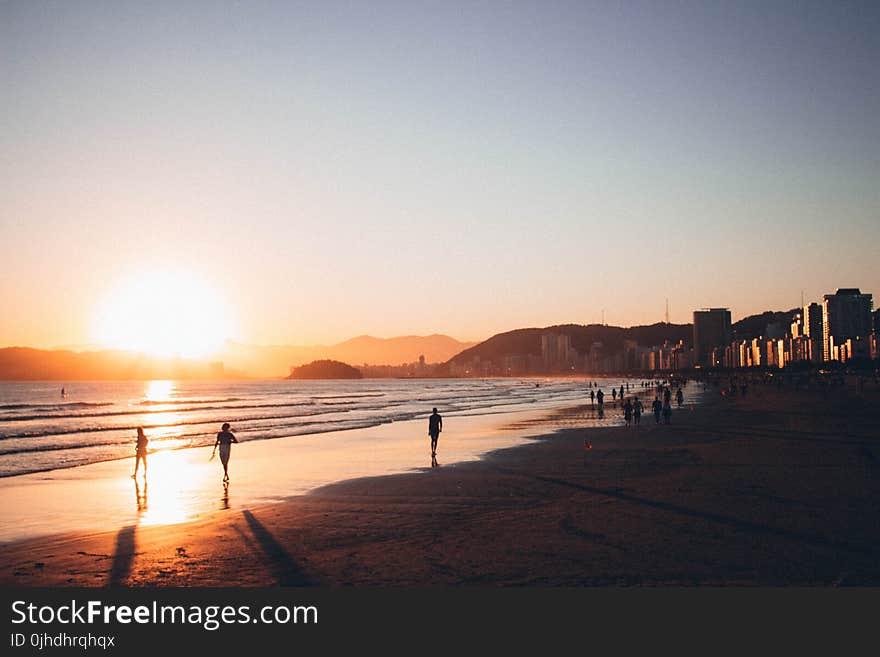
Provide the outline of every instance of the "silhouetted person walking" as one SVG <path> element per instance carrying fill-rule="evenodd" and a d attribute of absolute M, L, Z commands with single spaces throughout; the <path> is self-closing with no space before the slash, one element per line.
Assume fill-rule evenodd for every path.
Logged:
<path fill-rule="evenodd" d="M 682 406 L 684 397 L 683 394 L 681 387 L 679 387 L 677 391 L 676 396 L 677 404 L 679 408 Z"/>
<path fill-rule="evenodd" d="M 596 394 L 597 402 L 601 410 L 603 406 L 604 402 L 604 394 L 600 388 Z"/>
<path fill-rule="evenodd" d="M 652 404 L 652 410 L 654 414 L 655 418 L 655 423 L 658 424 L 660 423 L 662 408 L 662 404 L 658 394 Z"/>
<path fill-rule="evenodd" d="M 670 421 L 672 412 L 672 408 L 670 402 L 666 401 L 663 405 L 662 414 L 663 414 L 664 424 L 670 424 Z"/>
<path fill-rule="evenodd" d="M 635 425 L 639 425 L 642 412 L 643 408 L 641 401 L 637 398 L 636 398 L 633 405 L 633 409 L 634 421 Z"/>
<path fill-rule="evenodd" d="M 138 427 L 137 430 L 136 455 L 136 460 L 134 473 L 131 478 L 135 479 L 136 477 L 141 460 L 143 463 L 144 477 L 146 477 L 147 471 L 147 450 L 148 440 L 145 435 L 142 427 Z"/>
<path fill-rule="evenodd" d="M 628 398 L 623 406 L 625 423 L 627 427 L 631 426 L 633 410 L 633 406 L 630 400 Z"/>
<path fill-rule="evenodd" d="M 229 481 L 228 470 L 228 465 L 231 453 L 231 443 L 238 443 L 237 438 L 229 431 L 230 427 L 229 423 L 224 423 L 221 428 L 222 430 L 217 434 L 214 448 L 216 450 L 219 445 L 220 459 L 224 469 L 224 473 L 223 482 Z"/>
<path fill-rule="evenodd" d="M 590 392 L 591 406 L 594 404 L 595 394 L 595 393 L 592 389 Z"/>
<path fill-rule="evenodd" d="M 431 439 L 431 445 L 432 457 L 436 457 L 437 442 L 442 429 L 442 418 L 439 414 L 436 407 L 432 409 L 432 413 L 429 417 L 428 429 L 428 433 Z"/>
<path fill-rule="evenodd" d="M 617 397 L 617 390 L 616 388 L 612 388 L 612 393 L 613 401 L 615 401 Z"/>

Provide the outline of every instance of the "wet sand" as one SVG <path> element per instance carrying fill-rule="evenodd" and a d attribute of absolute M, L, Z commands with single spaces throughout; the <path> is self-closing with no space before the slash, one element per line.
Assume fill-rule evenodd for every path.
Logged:
<path fill-rule="evenodd" d="M 70 534 L 11 543 L 0 547 L 1 584 L 25 586 L 256 586 L 301 585 L 339 586 L 500 585 L 598 586 L 763 585 L 880 585 L 880 393 L 872 384 L 860 398 L 853 389 L 833 390 L 826 399 L 817 392 L 794 392 L 755 387 L 746 398 L 722 399 L 716 395 L 705 405 L 674 411 L 671 426 L 656 425 L 648 413 L 639 428 L 583 428 L 590 406 L 555 411 L 548 417 L 511 419 L 518 431 L 555 425 L 565 428 L 527 444 L 494 452 L 480 461 L 444 466 L 443 436 L 438 456 L 441 466 L 413 473 L 348 480 L 275 504 L 258 504 L 174 525 L 127 525 L 112 531 Z"/>

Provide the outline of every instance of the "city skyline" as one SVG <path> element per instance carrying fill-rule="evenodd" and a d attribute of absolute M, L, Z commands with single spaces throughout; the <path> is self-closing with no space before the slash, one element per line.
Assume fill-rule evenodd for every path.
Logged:
<path fill-rule="evenodd" d="M 838 287 L 880 291 L 877 145 L 880 141 L 880 91 L 875 83 L 880 10 L 872 3 L 746 3 L 716 7 L 700 3 L 500 3 L 429 5 L 406 3 L 265 3 L 252 7 L 193 1 L 181 7 L 10 2 L 0 5 L 0 76 L 14 92 L 0 113 L 0 262 L 0 344 L 48 348 L 89 344 L 196 356 L 230 339 L 251 344 L 330 344 L 361 334 L 380 336 L 444 334 L 475 342 L 511 328 L 575 322 L 635 326 L 663 320 L 667 298 L 672 323 L 687 323 L 694 308 L 725 306 L 737 317 L 797 307 L 802 293 L 813 300 Z"/>
<path fill-rule="evenodd" d="M 824 309 L 824 300 L 841 292 L 860 291 L 862 297 L 872 298 L 874 294 L 857 288 L 836 288 L 836 292 L 819 295 L 815 301 L 804 296 L 805 303 L 788 308 L 763 308 L 747 315 L 737 316 L 727 306 L 691 308 L 688 312 L 689 317 L 682 321 L 669 321 L 668 310 L 663 315 L 650 319 L 643 324 L 614 324 L 604 320 L 604 316 L 598 321 L 562 321 L 552 324 L 546 323 L 534 326 L 508 326 L 495 333 L 472 340 L 466 340 L 440 332 L 422 336 L 417 334 L 403 335 L 375 336 L 363 333 L 350 335 L 338 342 L 326 341 L 321 343 L 303 344 L 286 343 L 270 344 L 250 343 L 227 338 L 210 351 L 199 351 L 191 354 L 175 353 L 158 353 L 154 355 L 165 358 L 186 356 L 198 360 L 204 360 L 215 356 L 228 347 L 245 346 L 264 348 L 282 347 L 301 348 L 333 348 L 363 339 L 392 342 L 396 340 L 411 338 L 420 339 L 447 338 L 462 344 L 478 344 L 503 333 L 532 328 L 547 329 L 557 326 L 571 325 L 588 326 L 601 326 L 626 329 L 661 325 L 694 326 L 694 316 L 702 314 L 712 314 L 723 311 L 727 314 L 727 331 L 735 323 L 769 313 L 795 312 L 801 324 L 812 326 L 814 321 L 818 322 L 819 339 L 822 340 L 823 358 L 828 359 L 824 351 L 828 336 L 824 334 L 827 325 Z M 96 343 L 46 346 L 23 344 L 0 344 L 0 348 L 19 347 L 46 350 L 90 351 L 111 350 L 150 353 L 149 350 Z M 690 346 L 697 348 L 696 338 Z M 810 320 L 812 308 L 815 314 Z M 805 334 L 811 336 L 809 330 Z"/>
<path fill-rule="evenodd" d="M 745 368 L 774 369 L 837 366 L 865 368 L 880 357 L 880 310 L 873 309 L 873 295 L 856 288 L 842 288 L 823 296 L 822 303 L 811 302 L 785 311 L 767 311 L 732 322 L 729 308 L 694 309 L 692 324 L 673 324 L 667 321 L 631 327 L 573 323 L 512 329 L 475 343 L 461 342 L 447 336 L 403 336 L 389 339 L 360 336 L 332 346 L 264 346 L 227 343 L 222 349 L 203 358 L 149 357 L 133 351 L 58 351 L 0 348 L 0 379 L 15 380 L 195 379 L 277 378 L 284 368 L 294 369 L 308 363 L 335 363 L 368 378 L 443 378 L 548 375 L 628 375 Z"/>

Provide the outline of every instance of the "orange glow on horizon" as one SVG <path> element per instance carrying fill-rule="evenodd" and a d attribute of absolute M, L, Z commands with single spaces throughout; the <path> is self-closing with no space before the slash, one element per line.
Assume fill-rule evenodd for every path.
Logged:
<path fill-rule="evenodd" d="M 204 357 L 218 350 L 225 339 L 233 333 L 230 316 L 221 297 L 216 291 L 187 272 L 167 269 L 153 269 L 122 280 L 112 288 L 97 312 L 94 322 L 93 339 L 105 347 L 130 350 L 161 357 Z"/>

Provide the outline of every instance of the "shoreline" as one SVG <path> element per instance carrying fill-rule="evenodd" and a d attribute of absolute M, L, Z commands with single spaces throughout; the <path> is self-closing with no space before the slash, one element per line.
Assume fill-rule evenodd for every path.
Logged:
<path fill-rule="evenodd" d="M 132 457 L 115 459 L 0 478 L 0 497 L 5 501 L 4 524 L 0 526 L 0 544 L 70 532 L 108 530 L 124 524 L 144 525 L 181 523 L 232 508 L 270 501 L 274 503 L 325 485 L 354 478 L 423 470 L 430 462 L 419 437 L 425 433 L 422 419 L 380 423 L 366 427 L 261 439 L 246 439 L 233 448 L 232 487 L 217 487 L 219 460 L 209 463 L 210 445 L 152 452 L 148 458 L 150 477 L 131 482 Z M 441 438 L 441 462 L 447 466 L 479 459 L 483 454 L 496 448 L 513 446 L 530 440 L 530 434 L 542 432 L 534 427 L 535 418 L 543 418 L 572 403 L 565 400 L 535 408 L 531 403 L 502 407 L 491 411 L 447 413 L 447 430 Z M 590 417 L 592 423 L 619 422 L 610 410 L 606 419 Z"/>
<path fill-rule="evenodd" d="M 577 407 L 556 410 L 558 421 L 572 420 L 573 427 L 536 435 L 523 445 L 488 452 L 478 461 L 402 474 L 347 479 L 280 502 L 237 509 L 234 515 L 204 518 L 177 525 L 126 526 L 116 531 L 70 534 L 0 546 L 4 586 L 238 586 L 599 585 L 880 585 L 880 530 L 874 521 L 880 512 L 879 442 L 874 438 L 880 395 L 873 389 L 863 398 L 826 399 L 817 393 L 779 392 L 761 385 L 745 399 L 713 400 L 695 409 L 673 412 L 672 426 L 655 426 L 651 414 L 643 415 L 642 427 L 577 428 Z M 594 447 L 582 448 L 586 431 Z"/>
<path fill-rule="evenodd" d="M 372 411 L 376 408 L 359 408 L 357 398 L 371 396 L 352 391 L 351 407 L 337 408 L 323 403 L 322 388 L 307 390 L 285 390 L 286 394 L 304 396 L 287 404 L 277 403 L 277 390 L 250 389 L 231 391 L 185 390 L 183 394 L 195 395 L 190 399 L 134 402 L 114 389 L 89 391 L 75 403 L 63 402 L 61 406 L 111 407 L 85 413 L 57 414 L 55 408 L 39 408 L 33 416 L 0 417 L 0 439 L 4 448 L 1 458 L 0 479 L 38 473 L 52 473 L 70 468 L 131 458 L 131 435 L 141 426 L 151 435 L 150 455 L 173 451 L 202 448 L 213 444 L 214 430 L 230 418 L 245 441 L 271 440 L 367 429 L 420 418 L 401 398 L 392 399 L 385 415 L 368 413 L 353 420 L 348 416 L 340 418 L 340 413 Z M 468 401 L 465 394 L 465 406 L 460 409 L 446 409 L 447 413 L 464 416 L 540 408 L 559 403 L 551 398 L 538 398 L 526 395 L 514 400 L 481 407 L 478 397 Z M 154 395 L 150 385 L 156 382 L 137 382 L 147 387 L 128 391 L 136 397 Z M 57 399 L 45 400 L 42 396 L 39 404 L 25 403 L 20 406 L 52 407 Z M 232 395 L 232 399 L 201 399 L 205 396 Z M 31 420 L 44 423 L 34 429 L 26 426 Z M 399 395 L 399 390 L 392 389 L 384 394 Z M 275 408 L 288 409 L 273 415 Z M 406 381 L 410 387 L 419 380 Z M 553 378 L 553 384 L 565 381 Z"/>

